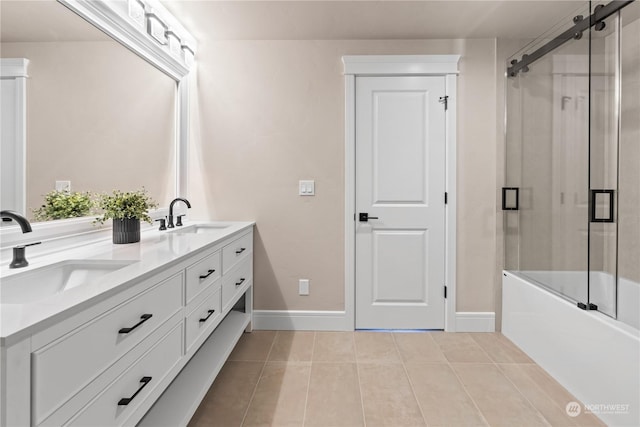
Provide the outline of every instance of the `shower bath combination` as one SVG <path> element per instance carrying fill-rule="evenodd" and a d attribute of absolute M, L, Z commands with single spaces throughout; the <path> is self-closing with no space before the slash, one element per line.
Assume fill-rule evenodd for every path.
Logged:
<path fill-rule="evenodd" d="M 506 65 L 506 147 L 505 187 L 503 191 L 505 261 L 503 280 L 503 332 L 583 402 L 591 404 L 615 404 L 628 405 L 624 411 L 596 414 L 610 425 L 640 425 L 640 206 L 640 22 L 640 1 L 616 1 L 611 3 L 585 2 L 561 30 L 546 34 L 513 56 Z"/>

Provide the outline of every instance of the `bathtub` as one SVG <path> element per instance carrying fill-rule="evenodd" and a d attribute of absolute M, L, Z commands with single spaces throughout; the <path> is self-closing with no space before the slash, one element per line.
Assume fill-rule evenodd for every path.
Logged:
<path fill-rule="evenodd" d="M 530 279 L 547 289 L 558 294 L 562 297 L 564 295 L 569 296 L 577 301 L 587 302 L 587 273 L 576 271 L 519 271 L 517 274 L 525 279 Z M 621 277 L 618 282 L 617 299 L 617 320 L 627 324 L 636 329 L 640 329 L 640 285 L 628 279 Z M 615 294 L 615 276 L 605 272 L 590 272 L 590 301 L 596 303 L 600 311 L 615 317 L 616 307 L 614 303 Z"/>
<path fill-rule="evenodd" d="M 586 406 L 581 410 L 589 410 L 610 426 L 640 426 L 640 329 L 631 325 L 637 325 L 640 302 L 639 287 L 632 282 L 618 284 L 618 317 L 627 319 L 622 322 L 596 311 L 585 311 L 554 292 L 586 292 L 584 285 L 575 275 L 585 274 L 577 272 L 515 272 L 503 271 L 502 332 Z M 597 284 L 592 276 L 592 298 L 599 297 L 604 299 L 598 303 L 606 305 L 606 298 L 598 293 L 612 284 L 603 272 L 602 282 Z M 547 283 L 547 288 L 542 287 L 537 282 Z"/>

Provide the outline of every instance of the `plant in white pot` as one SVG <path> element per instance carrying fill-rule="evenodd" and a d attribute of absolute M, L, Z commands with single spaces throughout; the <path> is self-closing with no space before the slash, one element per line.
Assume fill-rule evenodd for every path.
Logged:
<path fill-rule="evenodd" d="M 152 220 L 148 213 L 149 210 L 158 207 L 157 203 L 148 195 L 144 187 L 141 191 L 123 192 L 119 190 L 115 190 L 110 194 L 100 194 L 98 200 L 98 206 L 103 212 L 102 217 L 96 218 L 96 222 L 103 223 L 110 218 L 113 222 L 113 243 L 118 244 L 134 243 L 140 241 L 140 221 L 143 220 L 152 223 Z"/>

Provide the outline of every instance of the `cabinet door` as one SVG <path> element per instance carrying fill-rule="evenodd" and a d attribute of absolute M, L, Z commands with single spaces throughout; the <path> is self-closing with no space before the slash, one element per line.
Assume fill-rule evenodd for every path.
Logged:
<path fill-rule="evenodd" d="M 67 335 L 34 353 L 32 357 L 32 389 L 34 422 L 38 424 L 70 398 L 82 389 L 108 367 L 138 344 L 153 331 L 182 308 L 182 292 L 183 274 L 178 274 L 145 292 L 128 302 L 113 309 L 84 326 L 73 331 Z"/>
<path fill-rule="evenodd" d="M 127 424 L 128 419 L 171 370 L 174 365 L 179 362 L 182 354 L 183 327 L 179 324 L 155 346 L 151 348 L 148 352 L 111 384 L 93 401 L 78 414 L 68 425 L 77 426 L 111 426 Z"/>

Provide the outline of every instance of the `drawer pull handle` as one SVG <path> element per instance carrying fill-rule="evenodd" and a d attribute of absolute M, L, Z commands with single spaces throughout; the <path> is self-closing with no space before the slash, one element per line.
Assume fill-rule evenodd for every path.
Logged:
<path fill-rule="evenodd" d="M 240 248 L 240 249 L 235 251 L 236 255 L 238 255 L 242 253 L 247 249 L 245 248 Z"/>
<path fill-rule="evenodd" d="M 210 318 L 213 313 L 215 313 L 215 310 L 211 309 L 212 310 L 208 310 L 208 315 L 206 317 L 202 318 L 199 319 L 199 322 L 205 322 Z"/>
<path fill-rule="evenodd" d="M 235 286 L 238 287 L 245 281 L 245 278 L 241 278 L 239 282 L 235 283 Z"/>
<path fill-rule="evenodd" d="M 207 278 L 216 271 L 214 270 L 216 269 L 209 269 L 207 273 L 207 274 L 198 276 L 202 280 L 203 280 Z"/>
<path fill-rule="evenodd" d="M 153 377 L 144 376 L 140 381 L 142 384 L 138 389 L 131 397 L 127 398 L 123 398 L 118 401 L 118 405 L 121 406 L 125 406 L 129 404 L 151 380 L 152 378 Z"/>
<path fill-rule="evenodd" d="M 127 334 L 135 329 L 152 317 L 152 314 L 142 314 L 141 319 L 138 323 L 131 327 L 125 328 L 121 328 L 118 332 L 121 334 Z"/>

